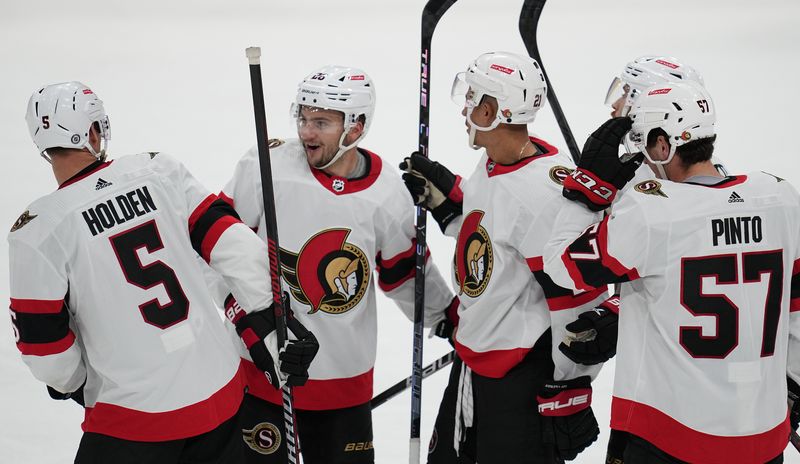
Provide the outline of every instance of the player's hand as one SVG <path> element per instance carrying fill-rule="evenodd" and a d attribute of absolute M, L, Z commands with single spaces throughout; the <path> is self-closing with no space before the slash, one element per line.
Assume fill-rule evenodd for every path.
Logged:
<path fill-rule="evenodd" d="M 251 359 L 258 369 L 262 370 L 271 384 L 276 388 L 281 388 L 281 380 L 278 374 L 279 367 L 275 363 L 278 353 L 277 337 L 275 319 L 272 305 L 268 308 L 241 315 L 234 323 L 236 330 L 249 352 Z"/>
<path fill-rule="evenodd" d="M 599 426 L 591 408 L 591 392 L 590 377 L 584 376 L 566 381 L 551 381 L 544 385 L 537 396 L 539 413 L 542 417 L 543 444 L 554 446 L 557 455 L 563 460 L 572 460 L 582 451 L 597 439 L 599 435 Z"/>
<path fill-rule="evenodd" d="M 571 200 L 582 202 L 593 211 L 600 211 L 606 209 L 614 200 L 618 191 L 624 187 L 634 176 L 636 170 L 642 163 L 644 156 L 640 153 L 619 157 L 619 147 L 623 137 L 630 130 L 632 123 L 631 119 L 627 117 L 619 117 L 608 120 L 590 135 L 585 144 L 576 170 L 564 180 L 563 196 Z"/>
<path fill-rule="evenodd" d="M 577 320 L 573 321 L 565 327 L 568 332 L 564 341 L 559 346 L 559 350 L 572 361 L 579 364 L 592 365 L 605 362 L 615 355 L 618 337 L 618 327 L 619 295 L 614 295 L 594 309 L 580 314 Z"/>
<path fill-rule="evenodd" d="M 624 451 L 630 438 L 630 434 L 621 430 L 611 429 L 608 443 L 605 464 L 624 464 Z"/>
<path fill-rule="evenodd" d="M 410 193 L 415 205 L 425 207 L 430 211 L 443 232 L 451 221 L 462 214 L 463 193 L 460 188 L 461 178 L 437 162 L 428 159 L 417 152 L 413 152 L 410 156 L 404 159 L 399 166 L 401 170 L 405 171 L 402 177 L 406 186 Z"/>
<path fill-rule="evenodd" d="M 71 399 L 80 405 L 85 407 L 84 392 L 85 381 L 76 391 L 67 393 L 63 393 L 59 391 L 48 385 L 47 388 L 48 393 L 52 399 L 59 400 L 66 400 Z"/>
<path fill-rule="evenodd" d="M 788 377 L 787 376 L 788 391 L 789 417 L 792 430 L 797 430 L 800 423 L 800 386 L 795 381 Z"/>
<path fill-rule="evenodd" d="M 453 297 L 453 299 L 448 307 L 444 312 L 445 318 L 438 322 L 434 327 L 434 334 L 439 337 L 446 339 L 453 347 L 454 345 L 453 336 L 456 328 L 457 328 L 459 320 L 458 312 L 459 301 L 458 297 Z"/>
<path fill-rule="evenodd" d="M 288 373 L 287 384 L 291 386 L 300 386 L 305 385 L 309 377 L 308 370 L 319 349 L 319 344 L 315 336 L 293 317 L 287 318 L 287 327 L 297 339 L 288 341 L 285 347 L 279 355 L 281 372 Z"/>

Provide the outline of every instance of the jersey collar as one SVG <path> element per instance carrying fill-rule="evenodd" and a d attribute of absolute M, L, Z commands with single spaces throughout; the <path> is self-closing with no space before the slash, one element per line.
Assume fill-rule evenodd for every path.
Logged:
<path fill-rule="evenodd" d="M 100 170 L 105 168 L 109 166 L 113 161 L 103 161 L 97 160 L 92 163 L 62 183 L 57 189 L 61 189 L 77 182 Z"/>
<path fill-rule="evenodd" d="M 310 168 L 313 175 L 322 186 L 336 195 L 341 195 L 358 192 L 367 189 L 377 180 L 382 168 L 382 161 L 379 156 L 365 149 L 356 148 L 365 158 L 367 165 L 367 174 L 356 178 L 348 179 L 343 177 L 330 175 L 319 169 Z"/>
<path fill-rule="evenodd" d="M 728 176 L 724 178 L 721 178 L 719 182 L 712 184 L 710 184 L 700 181 L 697 182 L 690 180 L 685 181 L 684 183 L 719 189 L 724 188 L 732 187 L 744 183 L 747 179 L 747 175 L 741 175 L 737 176 Z"/>
<path fill-rule="evenodd" d="M 514 163 L 507 165 L 496 163 L 490 159 L 487 159 L 486 166 L 486 170 L 488 177 L 496 176 L 513 172 L 536 160 L 555 155 L 558 153 L 558 149 L 555 147 L 540 139 L 533 137 L 529 137 L 530 140 L 538 150 L 539 154 L 524 158 Z"/>

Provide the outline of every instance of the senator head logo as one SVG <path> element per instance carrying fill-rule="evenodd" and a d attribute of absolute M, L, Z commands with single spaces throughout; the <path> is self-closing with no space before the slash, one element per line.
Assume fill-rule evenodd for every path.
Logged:
<path fill-rule="evenodd" d="M 296 300 L 311 307 L 309 315 L 320 311 L 331 314 L 345 313 L 357 305 L 363 297 L 369 284 L 370 272 L 369 263 L 363 251 L 353 244 L 346 241 L 351 231 L 347 229 L 329 229 L 318 233 L 309 239 L 297 254 L 281 249 L 281 259 L 282 275 L 289 286 Z"/>
<path fill-rule="evenodd" d="M 459 294 L 465 294 L 474 298 L 483 293 L 491 277 L 493 265 L 493 249 L 488 233 L 480 224 L 485 212 L 476 210 L 471 212 L 464 218 L 457 240 L 455 256 L 455 272 L 456 280 L 459 286 Z"/>

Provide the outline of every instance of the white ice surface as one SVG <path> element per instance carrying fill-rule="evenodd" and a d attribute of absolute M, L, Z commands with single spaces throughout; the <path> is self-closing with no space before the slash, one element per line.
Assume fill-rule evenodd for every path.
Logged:
<path fill-rule="evenodd" d="M 324 64 L 347 64 L 364 68 L 376 81 L 378 100 L 375 122 L 363 145 L 379 153 L 391 168 L 417 146 L 419 19 L 424 0 L 398 0 L 239 0 L 107 1 L 3 0 L 0 4 L 0 129 L 4 167 L 0 172 L 0 223 L 9 228 L 30 201 L 56 187 L 52 176 L 30 141 L 23 118 L 28 95 L 42 84 L 78 79 L 90 85 L 104 100 L 112 122 L 111 156 L 158 149 L 180 158 L 210 189 L 218 190 L 231 174 L 236 161 L 255 140 L 245 46 L 261 45 L 269 131 L 274 138 L 295 136 L 287 110 L 297 82 L 307 73 Z M 539 34 L 544 62 L 579 144 L 609 115 L 602 103 L 608 84 L 626 62 L 641 54 L 672 54 L 695 66 L 704 76 L 719 111 L 717 153 L 734 173 L 763 169 L 800 184 L 797 141 L 800 101 L 800 4 L 795 0 L 671 0 L 618 0 L 610 3 L 588 0 L 551 0 L 545 9 Z M 431 156 L 460 174 L 469 174 L 479 155 L 468 148 L 460 109 L 448 100 L 452 76 L 480 53 L 492 50 L 525 51 L 516 29 L 521 0 L 460 0 L 441 22 L 434 38 L 432 68 Z M 15 348 L 8 317 L 0 316 L 0 463 L 71 463 L 80 437 L 81 411 L 73 403 L 52 401 L 23 365 Z M 379 297 L 380 340 L 375 376 L 376 393 L 410 373 L 412 325 L 386 298 Z M 379 463 L 407 463 L 410 398 L 407 392 L 379 408 L 374 414 L 376 456 Z M 601 439 L 577 459 L 578 463 L 602 463 L 605 448 L 613 367 L 608 366 L 595 383 L 595 411 L 602 426 Z M 447 375 L 443 371 L 424 383 L 422 443 L 427 442 Z M 433 228 L 428 239 L 439 267 L 449 271 L 453 245 Z M 551 111 L 545 108 L 533 127 L 537 134 L 564 148 Z M 431 340 L 425 344 L 425 360 L 433 360 L 450 349 L 442 340 Z M 8 298 L 7 265 L 0 266 L 0 297 Z M 800 455 L 790 448 L 786 453 L 786 463 L 800 463 Z M 7 263 L 7 243 L 0 241 L 0 262 Z"/>

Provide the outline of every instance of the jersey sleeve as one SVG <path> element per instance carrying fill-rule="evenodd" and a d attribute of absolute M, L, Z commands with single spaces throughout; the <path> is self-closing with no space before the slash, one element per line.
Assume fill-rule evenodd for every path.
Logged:
<path fill-rule="evenodd" d="M 791 279 L 789 325 L 789 346 L 788 350 L 787 375 L 798 384 L 800 384 L 800 256 L 794 260 Z"/>
<path fill-rule="evenodd" d="M 414 281 L 416 274 L 416 252 L 417 244 L 414 225 L 414 207 L 407 192 L 401 191 L 399 182 L 391 206 L 381 210 L 378 223 L 376 224 L 378 251 L 376 258 L 378 285 L 383 292 L 396 303 L 409 319 L 413 320 L 414 306 Z M 428 327 L 434 325 L 445 318 L 445 311 L 457 302 L 437 267 L 430 258 L 430 251 L 426 249 L 425 284 L 425 306 L 424 325 Z"/>
<path fill-rule="evenodd" d="M 10 280 L 10 313 L 17 346 L 24 361 L 36 378 L 62 393 L 69 393 L 78 389 L 86 379 L 86 369 L 81 350 L 77 342 L 72 316 L 65 299 L 69 290 L 65 257 L 62 251 L 50 241 L 50 247 L 45 241 L 45 252 L 35 245 L 9 238 Z M 11 234 L 24 233 L 18 231 Z"/>
<path fill-rule="evenodd" d="M 254 147 L 246 153 L 236 165 L 233 176 L 224 187 L 219 197 L 234 207 L 243 223 L 252 229 L 258 228 L 263 212 L 263 201 L 260 186 L 254 173 L 260 172 L 258 163 L 257 154 Z"/>
<path fill-rule="evenodd" d="M 577 203 L 567 202 L 557 216 L 552 236 L 545 248 L 544 269 L 557 285 L 578 291 L 589 291 L 607 284 L 631 281 L 640 278 L 648 272 L 650 243 L 658 232 L 647 226 L 647 218 L 639 204 L 634 201 L 620 201 L 614 205 L 613 211 L 598 221 L 596 215 Z"/>
<path fill-rule="evenodd" d="M 600 366 L 587 366 L 574 363 L 561 353 L 558 346 L 567 334 L 565 326 L 576 319 L 583 312 L 591 309 L 603 301 L 607 293 L 607 287 L 603 285 L 583 291 L 574 291 L 556 284 L 545 271 L 543 255 L 545 240 L 551 235 L 553 223 L 559 211 L 568 202 L 557 194 L 542 203 L 544 206 L 526 214 L 517 214 L 518 220 L 514 226 L 522 230 L 514 235 L 521 237 L 516 246 L 525 259 L 544 295 L 549 312 L 552 335 L 552 344 L 551 351 L 555 367 L 554 380 L 565 380 L 587 375 L 593 378 L 599 373 Z"/>
<path fill-rule="evenodd" d="M 169 179 L 183 191 L 189 215 L 187 225 L 192 245 L 199 255 L 216 271 L 220 274 L 241 306 L 249 312 L 265 308 L 273 301 L 268 277 L 269 273 L 266 244 L 248 227 L 241 221 L 236 210 L 228 203 L 209 191 L 179 162 L 166 160 Z"/>

